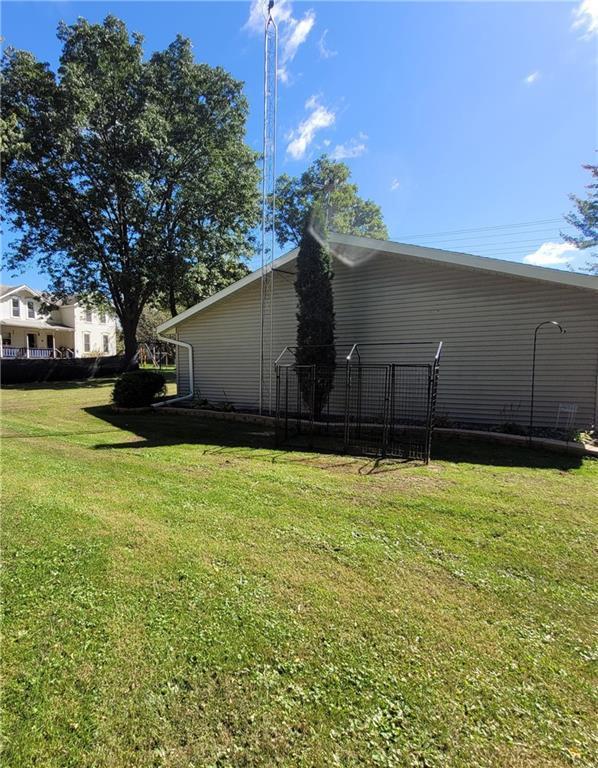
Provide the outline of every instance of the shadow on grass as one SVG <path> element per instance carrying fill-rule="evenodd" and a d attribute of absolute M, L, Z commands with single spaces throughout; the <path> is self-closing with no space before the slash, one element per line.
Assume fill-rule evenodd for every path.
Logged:
<path fill-rule="evenodd" d="M 377 474 L 415 466 L 420 462 L 397 460 L 382 460 L 358 456 L 350 456 L 341 452 L 317 453 L 311 450 L 275 446 L 273 429 L 261 425 L 169 414 L 164 410 L 128 414 L 114 411 L 107 406 L 85 408 L 87 413 L 118 428 L 136 434 L 140 440 L 95 445 L 98 450 L 134 449 L 181 445 L 202 445 L 202 454 L 247 457 L 247 451 L 256 452 L 254 457 L 264 461 L 302 463 L 321 468 L 350 467 L 361 474 Z M 496 445 L 477 440 L 453 439 L 439 435 L 433 441 L 432 460 L 484 465 L 555 469 L 566 471 L 580 467 L 582 460 L 581 456 L 515 446 Z"/>
<path fill-rule="evenodd" d="M 108 376 L 104 378 L 98 378 L 78 380 L 60 381 L 47 381 L 7 384 L 2 383 L 2 390 L 43 390 L 62 391 L 72 389 L 79 389 L 105 387 L 116 380 L 116 376 Z"/>
<path fill-rule="evenodd" d="M 110 374 L 103 377 L 100 376 L 92 378 L 72 380 L 61 380 L 30 382 L 7 384 L 2 383 L 2 390 L 36 390 L 43 389 L 55 391 L 74 389 L 81 389 L 103 387 L 113 384 L 116 380 L 117 374 Z M 176 377 L 174 370 L 167 369 L 167 370 L 150 367 L 145 367 L 141 370 L 146 370 L 162 373 L 167 384 L 175 383 Z"/>

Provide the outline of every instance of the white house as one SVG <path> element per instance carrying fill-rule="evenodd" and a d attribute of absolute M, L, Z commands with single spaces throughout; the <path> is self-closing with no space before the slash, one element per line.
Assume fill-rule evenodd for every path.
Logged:
<path fill-rule="evenodd" d="M 27 357 L 31 358 L 105 356 L 116 354 L 116 319 L 112 312 L 88 308 L 80 302 L 75 301 L 62 303 L 50 312 L 43 310 L 43 297 L 41 292 L 24 285 L 5 285 L 0 286 L 1 357 L 6 358 Z"/>
<path fill-rule="evenodd" d="M 598 387 L 598 277 L 406 244 L 342 235 L 331 235 L 337 343 L 401 342 L 430 340 L 444 342 L 438 389 L 437 414 L 456 423 L 477 425 L 526 424 L 530 407 L 530 379 L 534 331 L 540 322 L 558 321 L 568 332 L 560 335 L 554 326 L 542 326 L 538 335 L 535 389 L 536 423 L 553 428 L 563 413 L 571 415 L 571 425 L 584 429 L 596 423 Z M 256 271 L 161 325 L 157 331 L 191 347 L 178 346 L 177 371 L 179 393 L 188 393 L 192 389 L 206 399 L 231 401 L 240 409 L 256 409 L 260 399 L 260 377 L 263 383 L 262 398 L 266 412 L 273 407 L 272 376 L 260 376 L 260 322 L 261 271 Z M 283 348 L 296 342 L 295 249 L 274 261 L 272 326 L 273 342 L 269 357 L 269 367 Z"/>

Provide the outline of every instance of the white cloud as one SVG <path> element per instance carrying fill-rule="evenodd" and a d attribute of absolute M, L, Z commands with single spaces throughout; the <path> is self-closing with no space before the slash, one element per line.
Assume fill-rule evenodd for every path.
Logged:
<path fill-rule="evenodd" d="M 582 32 L 582 37 L 588 39 L 594 35 L 598 35 L 598 0 L 582 0 L 578 6 L 573 10 L 573 21 L 572 28 Z"/>
<path fill-rule="evenodd" d="M 578 249 L 571 245 L 566 243 L 560 243 L 548 242 L 543 244 L 534 252 L 525 256 L 523 260 L 526 263 L 541 266 L 555 266 L 567 264 L 576 253 Z M 568 252 L 571 256 L 565 256 Z"/>
<path fill-rule="evenodd" d="M 283 41 L 282 58 L 283 62 L 289 62 L 293 60 L 299 47 L 305 42 L 315 22 L 315 14 L 313 10 L 308 10 L 302 19 L 298 21 L 294 19 L 289 20 L 288 34 L 284 37 Z"/>
<path fill-rule="evenodd" d="M 325 29 L 320 38 L 318 42 L 318 46 L 321 58 L 326 59 L 331 58 L 337 55 L 337 51 L 332 50 L 326 46 L 326 37 L 329 29 Z"/>
<path fill-rule="evenodd" d="M 280 63 L 278 74 L 282 82 L 287 83 L 289 80 L 288 65 L 294 59 L 298 49 L 307 39 L 315 23 L 315 14 L 313 10 L 308 10 L 300 21 L 291 17 L 283 29 L 281 37 L 281 50 L 279 59 Z"/>
<path fill-rule="evenodd" d="M 296 160 L 303 158 L 318 131 L 331 126 L 335 122 L 336 116 L 334 112 L 321 105 L 317 97 L 313 96 L 305 102 L 305 107 L 310 113 L 299 125 L 296 129 L 292 130 L 287 137 L 289 140 L 286 151 L 289 156 Z"/>
<path fill-rule="evenodd" d="M 400 186 L 400 182 L 398 178 L 394 178 L 391 183 L 390 188 L 391 191 L 396 191 Z"/>
<path fill-rule="evenodd" d="M 532 85 L 534 83 L 538 80 L 540 76 L 540 72 L 538 71 L 534 71 L 527 75 L 524 79 L 524 83 L 528 85 Z"/>
<path fill-rule="evenodd" d="M 278 0 L 272 10 L 273 17 L 279 28 L 279 60 L 278 77 L 284 83 L 288 83 L 290 78 L 288 66 L 293 60 L 299 48 L 307 39 L 315 23 L 316 17 L 315 12 L 311 9 L 306 12 L 301 19 L 294 18 L 291 0 Z M 252 0 L 249 16 L 243 28 L 250 32 L 263 34 L 265 22 L 267 17 L 267 0 Z"/>
<path fill-rule="evenodd" d="M 367 138 L 367 134 L 360 133 L 359 137 L 363 141 L 359 141 L 356 139 L 352 139 L 343 144 L 337 144 L 332 151 L 330 155 L 331 159 L 336 160 L 341 160 L 359 157 L 367 151 L 367 147 L 364 142 Z"/>
<path fill-rule="evenodd" d="M 279 67 L 277 71 L 278 79 L 285 84 L 285 85 L 289 83 L 289 79 L 290 77 L 289 73 L 287 69 L 283 67 Z"/>

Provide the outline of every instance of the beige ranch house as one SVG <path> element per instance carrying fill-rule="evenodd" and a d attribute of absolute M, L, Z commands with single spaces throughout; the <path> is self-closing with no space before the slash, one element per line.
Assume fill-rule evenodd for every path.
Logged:
<path fill-rule="evenodd" d="M 531 364 L 534 330 L 543 321 L 558 321 L 567 331 L 563 335 L 553 326 L 543 326 L 538 333 L 535 396 L 535 425 L 550 428 L 568 426 L 584 430 L 597 423 L 598 371 L 598 277 L 436 249 L 352 236 L 330 235 L 333 260 L 337 343 L 444 341 L 438 387 L 437 418 L 446 423 L 490 427 L 516 423 L 525 426 L 529 417 Z M 260 399 L 260 302 L 262 275 L 258 270 L 158 327 L 159 333 L 177 341 L 177 379 L 179 394 L 232 402 L 239 409 L 257 410 Z M 283 348 L 296 342 L 296 298 L 294 284 L 298 248 L 274 261 L 273 324 L 272 362 Z M 262 400 L 265 413 L 274 405 L 274 377 L 264 375 Z"/>
<path fill-rule="evenodd" d="M 61 358 L 116 355 L 116 318 L 109 312 L 89 308 L 76 301 L 63 303 L 49 312 L 44 308 L 43 296 L 41 292 L 23 284 L 21 285 L 0 285 L 0 311 L 1 337 L 0 354 L 3 359 L 18 358 Z"/>

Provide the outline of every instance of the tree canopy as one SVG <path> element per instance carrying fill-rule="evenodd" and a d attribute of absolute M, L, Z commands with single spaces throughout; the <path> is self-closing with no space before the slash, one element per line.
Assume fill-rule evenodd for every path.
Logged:
<path fill-rule="evenodd" d="M 370 200 L 364 200 L 359 196 L 357 185 L 350 182 L 351 171 L 346 164 L 323 155 L 311 164 L 301 176 L 291 177 L 286 174 L 279 176 L 276 183 L 276 232 L 278 244 L 282 247 L 290 243 L 299 244 L 314 205 L 319 202 L 328 229 L 338 233 L 360 235 L 383 239 L 388 237 L 380 206 Z"/>
<path fill-rule="evenodd" d="M 570 198 L 574 204 L 575 211 L 565 216 L 565 220 L 578 230 L 578 235 L 570 235 L 561 233 L 564 240 L 579 249 L 584 250 L 598 248 L 598 166 L 589 164 L 582 166 L 592 175 L 592 180 L 586 187 L 588 194 L 585 199 L 570 194 Z M 588 266 L 591 271 L 598 274 L 598 256 L 597 252 L 591 252 Z"/>
<path fill-rule="evenodd" d="M 60 24 L 57 34 L 63 46 L 57 73 L 26 51 L 7 50 L 2 62 L 2 137 L 4 156 L 3 190 L 6 214 L 17 235 L 6 264 L 12 270 L 32 260 L 51 276 L 51 290 L 59 296 L 74 293 L 112 302 L 121 323 L 128 357 L 135 353 L 137 323 L 147 301 L 165 304 L 173 314 L 191 295 L 195 301 L 243 270 L 239 255 L 249 250 L 259 213 L 257 156 L 243 143 L 248 107 L 241 84 L 221 68 L 194 62 L 190 41 L 179 35 L 166 49 L 145 58 L 140 34 L 129 34 L 123 22 L 110 15 L 99 25 L 80 19 L 71 26 Z"/>

